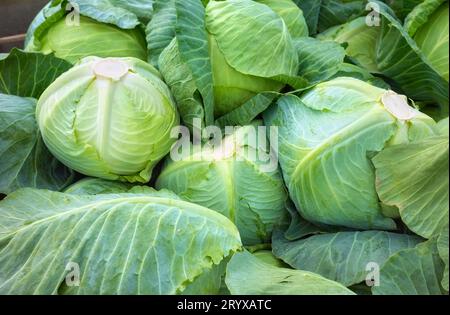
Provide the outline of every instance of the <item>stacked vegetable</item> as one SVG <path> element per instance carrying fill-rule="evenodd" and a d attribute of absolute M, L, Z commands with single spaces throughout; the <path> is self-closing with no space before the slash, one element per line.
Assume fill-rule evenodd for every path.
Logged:
<path fill-rule="evenodd" d="M 0 204 L 0 294 L 448 294 L 449 177 L 448 0 L 406 1 L 370 1 L 250 0 L 156 0 L 116 1 L 53 0 L 40 12 L 30 26 L 24 50 L 16 49 L 0 56 L 0 193 L 4 195 Z M 211 147 L 210 135 L 204 128 L 214 126 L 219 130 L 235 127 L 219 144 L 229 149 L 218 153 Z M 178 133 L 191 134 L 188 152 L 174 159 Z M 255 142 L 248 137 L 252 130 L 269 131 Z M 248 152 L 267 160 L 248 159 Z M 276 157 L 274 168 L 266 165 Z"/>

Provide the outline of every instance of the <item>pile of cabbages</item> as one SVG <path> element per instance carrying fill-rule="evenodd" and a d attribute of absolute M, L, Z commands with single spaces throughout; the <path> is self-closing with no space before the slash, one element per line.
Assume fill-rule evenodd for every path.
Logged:
<path fill-rule="evenodd" d="M 101 1 L 53 0 L 38 14 L 30 26 L 24 47 L 0 55 L 0 194 L 0 290 L 0 294 L 144 294 L 323 295 L 372 294 L 376 295 L 449 294 L 449 265 L 449 2 L 442 0 L 381 1 L 243 0 L 105 0 Z"/>

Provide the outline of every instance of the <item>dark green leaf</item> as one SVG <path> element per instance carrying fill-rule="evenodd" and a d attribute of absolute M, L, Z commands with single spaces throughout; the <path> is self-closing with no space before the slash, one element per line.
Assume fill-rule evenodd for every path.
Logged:
<path fill-rule="evenodd" d="M 12 194 L 0 203 L 0 294 L 177 294 L 185 292 L 193 294 L 217 293 L 220 286 L 221 272 L 213 270 L 228 256 L 241 247 L 238 231 L 230 221 L 214 211 L 176 199 L 168 191 L 112 195 L 80 196 L 33 189 L 23 189 Z M 79 286 L 69 286 L 66 280 L 75 263 L 79 266 Z M 211 292 L 205 292 L 208 287 Z"/>
<path fill-rule="evenodd" d="M 305 239 L 291 242 L 285 239 L 282 233 L 274 234 L 272 247 L 275 256 L 281 259 L 296 269 L 307 270 L 321 275 L 327 278 L 341 283 L 347 286 L 357 284 L 365 280 L 368 272 L 366 270 L 369 263 L 375 263 L 381 266 L 386 260 L 390 256 L 401 249 L 413 247 L 422 240 L 418 237 L 378 231 L 367 231 L 363 232 L 342 232 L 330 234 L 315 235 Z"/>
<path fill-rule="evenodd" d="M 227 267 L 226 278 L 226 284 L 231 293 L 237 295 L 352 295 L 354 293 L 338 283 L 324 278 L 319 275 L 310 272 L 279 267 L 265 262 L 259 258 L 246 251 L 234 255 Z"/>
<path fill-rule="evenodd" d="M 74 173 L 65 167 L 54 158 L 49 152 L 45 146 L 39 133 L 35 118 L 35 114 L 36 100 L 29 98 L 23 98 L 15 96 L 0 94 L 0 193 L 8 194 L 19 188 L 26 187 L 42 188 L 56 190 L 60 190 L 70 184 L 74 177 Z"/>
<path fill-rule="evenodd" d="M 380 271 L 380 285 L 372 288 L 373 295 L 435 295 L 446 294 L 440 284 L 444 270 L 444 264 L 439 256 L 436 244 L 436 239 L 420 244 L 416 248 L 405 249 L 400 251 L 389 258 L 382 267 Z"/>
<path fill-rule="evenodd" d="M 18 49 L 14 48 L 6 58 L 0 61 L 0 93 L 25 97 L 39 98 L 43 92 L 57 77 L 71 68 L 71 64 L 61 59 L 57 58 L 52 55 L 45 55 L 38 53 L 30 53 L 24 52 Z"/>

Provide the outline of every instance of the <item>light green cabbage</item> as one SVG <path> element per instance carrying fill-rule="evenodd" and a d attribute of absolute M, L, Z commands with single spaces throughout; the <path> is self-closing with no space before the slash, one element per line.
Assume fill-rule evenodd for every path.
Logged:
<path fill-rule="evenodd" d="M 341 284 L 325 278 L 319 275 L 307 271 L 291 269 L 277 266 L 267 263 L 246 251 L 234 254 L 227 268 L 225 281 L 231 293 L 235 295 L 354 295 L 354 293 Z"/>
<path fill-rule="evenodd" d="M 418 45 L 433 67 L 448 83 L 449 79 L 449 5 L 448 1 L 444 1 L 444 3 L 439 6 L 442 1 L 430 1 L 426 1 L 410 14 L 409 20 L 407 20 L 407 26 L 409 26 L 409 31 Z M 423 7 L 427 2 L 431 4 L 431 9 L 438 5 L 437 9 L 431 12 Z M 424 23 L 418 26 L 422 22 Z"/>
<path fill-rule="evenodd" d="M 36 112 L 38 124 L 44 141 L 50 150 L 58 159 L 71 168 L 83 174 L 106 179 L 136 182 L 149 182 L 153 167 L 168 153 L 174 140 L 170 138 L 171 129 L 179 123 L 177 111 L 169 90 L 153 67 L 137 59 L 131 58 L 86 58 L 79 64 L 65 73 L 49 86 L 39 99 Z"/>
<path fill-rule="evenodd" d="M 261 1 L 261 3 L 245 0 L 232 0 L 230 1 L 210 1 L 206 7 L 205 18 L 209 41 L 210 56 L 212 65 L 215 101 L 215 116 L 219 117 L 231 111 L 244 103 L 260 92 L 267 91 L 278 91 L 285 85 L 270 78 L 281 74 L 295 76 L 298 70 L 298 61 L 296 51 L 292 40 L 293 36 L 282 17 L 277 14 L 287 7 L 294 12 L 295 16 L 286 16 L 286 20 L 305 24 L 301 10 L 290 1 L 282 1 L 278 5 L 282 7 L 272 10 L 270 1 Z M 251 35 L 256 29 L 261 34 L 255 43 L 256 35 Z M 247 51 L 246 54 L 237 53 L 243 50 Z"/>
<path fill-rule="evenodd" d="M 156 191 L 148 187 L 143 193 L 132 193 L 92 195 L 74 195 L 34 189 L 19 190 L 0 202 L 0 294 L 29 294 L 44 295 L 57 294 L 82 295 L 103 294 L 107 295 L 218 294 L 227 258 L 242 247 L 237 229 L 227 218 L 212 210 L 181 200 L 169 191 Z M 66 281 L 72 276 L 79 281 L 78 286 Z"/>
<path fill-rule="evenodd" d="M 236 133 L 227 137 L 223 141 L 223 146 L 231 149 L 221 151 L 209 149 L 200 152 L 198 147 L 193 147 L 192 153 L 182 157 L 179 161 L 168 160 L 157 181 L 156 187 L 169 189 L 188 201 L 204 206 L 217 211 L 231 219 L 238 226 L 244 245 L 253 245 L 270 242 L 272 231 L 274 226 L 284 214 L 288 197 L 281 174 L 276 163 L 274 169 L 263 168 L 268 165 L 266 161 L 261 161 L 262 155 L 268 156 L 269 152 L 259 143 L 248 142 L 246 137 L 252 133 L 248 130 L 254 126 L 241 127 Z M 242 141 L 236 140 L 243 136 Z"/>
<path fill-rule="evenodd" d="M 81 16 L 80 18 L 79 25 L 68 25 L 64 17 L 49 27 L 38 46 L 31 42 L 26 50 L 41 52 L 46 54 L 53 53 L 58 57 L 74 63 L 85 57 L 93 56 L 102 57 L 134 57 L 143 60 L 147 59 L 146 43 L 142 32 L 138 29 L 125 30 L 110 24 L 101 23 L 89 18 Z"/>
<path fill-rule="evenodd" d="M 394 230 L 396 226 L 395 222 L 382 214 L 375 185 L 375 173 L 370 158 L 387 146 L 421 139 L 434 134 L 436 123 L 429 117 L 408 105 L 405 97 L 352 78 L 338 78 L 320 84 L 300 97 L 289 95 L 282 97 L 265 115 L 265 124 L 279 126 L 279 157 L 285 181 L 291 196 L 302 216 L 309 221 L 315 223 L 359 229 L 379 229 Z"/>

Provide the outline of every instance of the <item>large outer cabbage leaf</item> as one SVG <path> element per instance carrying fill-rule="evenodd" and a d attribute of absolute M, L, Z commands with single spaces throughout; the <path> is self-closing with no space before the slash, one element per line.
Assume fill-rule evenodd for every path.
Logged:
<path fill-rule="evenodd" d="M 0 94 L 0 193 L 8 194 L 22 187 L 28 187 L 57 190 L 61 190 L 73 180 L 74 175 L 72 171 L 66 168 L 53 157 L 45 146 L 39 133 L 35 117 L 36 100 L 29 98 L 24 98 L 10 95 Z"/>
<path fill-rule="evenodd" d="M 360 0 L 293 0 L 303 11 L 311 34 L 322 32 L 332 27 L 346 23 L 361 16 L 367 16 L 370 12 L 374 13 L 374 8 L 377 8 L 372 4 L 368 4 L 374 1 Z M 391 8 L 395 11 L 397 17 L 402 20 L 414 9 L 416 5 L 420 4 L 424 0 L 383 0 L 383 2 L 388 3 Z"/>
<path fill-rule="evenodd" d="M 398 252 L 390 257 L 381 268 L 380 273 L 380 281 L 379 286 L 375 286 L 371 289 L 374 295 L 432 295 L 449 294 L 441 287 L 441 281 L 444 270 L 444 264 L 439 255 L 435 238 L 424 243 L 419 244 L 415 248 L 405 249 Z"/>
<path fill-rule="evenodd" d="M 449 179 L 448 175 L 449 151 L 449 136 L 436 136 L 422 140 L 386 148 L 372 160 L 376 169 L 376 185 L 379 196 L 382 202 L 387 205 L 397 207 L 403 222 L 415 233 L 425 238 L 430 238 L 440 233 L 441 229 L 449 224 Z"/>
<path fill-rule="evenodd" d="M 41 190 L 25 189 L 14 193 L 0 203 L 0 293 L 5 294 L 172 294 L 187 292 L 200 294 L 217 292 L 220 285 L 215 268 L 221 268 L 220 263 L 241 246 L 237 229 L 227 218 L 211 210 L 173 198 L 173 194 L 168 192 L 157 192 L 141 194 L 126 194 L 87 196 L 70 195 Z M 71 286 L 64 280 L 69 273 L 65 267 L 70 263 L 78 264 L 80 272 L 79 286 Z M 213 279 L 205 279 L 204 273 L 209 273 Z M 206 292 L 201 288 L 211 288 L 212 292 Z M 195 281 L 201 281 L 203 285 L 198 285 Z M 193 292 L 191 286 L 197 288 Z"/>
<path fill-rule="evenodd" d="M 21 187 L 29 187 L 59 190 L 70 184 L 73 179 L 74 174 L 55 159 L 46 148 L 39 133 L 35 117 L 36 100 L 48 86 L 54 81 L 56 77 L 70 68 L 70 64 L 51 55 L 44 55 L 36 53 L 27 53 L 14 48 L 10 53 L 5 55 L 0 61 L 0 193 L 7 194 Z"/>
<path fill-rule="evenodd" d="M 176 43 L 172 45 L 179 47 L 172 47 L 168 50 L 172 52 L 169 56 L 170 59 L 180 58 L 174 65 L 170 63 L 163 65 L 168 68 L 163 68 L 160 61 L 160 68 L 165 79 L 169 82 L 173 80 L 165 73 L 164 69 L 168 69 L 172 73 L 177 72 L 171 67 L 181 68 L 190 74 L 184 81 L 189 85 L 195 85 L 195 91 L 190 96 L 197 100 L 201 98 L 203 102 L 203 108 L 194 108 L 193 115 L 198 117 L 200 109 L 203 117 L 201 117 L 206 126 L 212 125 L 214 118 L 214 97 L 212 68 L 209 56 L 209 52 L 208 39 L 205 22 L 205 9 L 202 3 L 197 0 L 176 0 L 177 23 L 176 32 Z M 182 116 L 185 123 L 189 126 L 192 122 L 186 115 L 184 111 L 180 110 Z M 184 98 L 178 98 L 178 94 L 174 92 L 174 96 L 179 103 Z M 192 77 L 192 81 L 186 80 Z M 187 115 L 191 115 L 188 110 Z M 179 58 L 177 54 L 180 54 Z"/>
<path fill-rule="evenodd" d="M 61 74 L 71 68 L 69 63 L 52 55 L 44 55 L 36 53 L 26 53 L 15 48 L 0 60 L 0 138 L 1 142 L 0 155 L 0 193 L 7 194 L 21 187 L 29 187 L 59 190 L 70 184 L 73 179 L 74 174 L 55 159 L 46 148 L 38 131 L 35 116 L 36 100 L 49 85 Z"/>
<path fill-rule="evenodd" d="M 375 263 L 381 267 L 386 260 L 393 254 L 400 250 L 413 247 L 421 241 L 419 237 L 379 231 L 349 232 L 342 232 L 317 235 L 304 239 L 292 242 L 286 240 L 281 232 L 277 231 L 274 235 L 273 242 L 273 251 L 276 256 L 296 269 L 307 270 L 321 275 L 327 278 L 349 286 L 363 282 L 368 274 L 367 267 L 370 263 Z"/>
<path fill-rule="evenodd" d="M 88 56 L 111 57 L 134 57 L 147 61 L 147 54 L 144 33 L 140 23 L 148 23 L 152 14 L 153 0 L 135 0 L 131 1 L 119 0 L 77 0 L 67 1 L 53 0 L 40 11 L 31 24 L 28 30 L 25 45 L 27 51 L 37 51 L 46 53 L 53 52 L 60 57 L 74 63 L 80 59 Z"/>
<path fill-rule="evenodd" d="M 265 115 L 265 124 L 279 127 L 279 157 L 285 180 L 291 196 L 302 216 L 310 222 L 361 229 L 395 229 L 395 222 L 381 214 L 378 197 L 375 188 L 375 173 L 369 157 L 370 153 L 380 151 L 390 142 L 409 141 L 410 137 L 423 137 L 434 132 L 432 119 L 411 108 L 414 118 L 408 124 L 402 123 L 388 110 L 390 100 L 385 104 L 380 100 L 391 93 L 352 78 L 338 78 L 327 82 L 319 84 L 300 98 L 293 95 L 284 96 Z M 409 107 L 402 99 L 403 106 Z"/>
<path fill-rule="evenodd" d="M 449 5 L 448 1 L 436 1 L 425 1 L 424 4 L 428 2 L 439 5 L 428 17 L 426 13 L 419 11 L 413 20 L 416 24 L 411 25 L 409 30 L 410 34 L 414 33 L 413 37 L 425 56 L 436 71 L 448 82 L 449 80 Z M 419 26 L 417 21 L 422 18 L 427 22 Z M 439 6 L 441 2 L 445 2 L 445 3 Z M 414 10 L 412 13 L 416 13 Z M 417 28 L 417 32 L 414 28 Z"/>
<path fill-rule="evenodd" d="M 353 295 L 354 293 L 339 283 L 332 281 L 310 272 L 279 267 L 266 263 L 260 259 L 246 251 L 234 255 L 227 267 L 226 278 L 226 284 L 231 293 L 237 295 Z"/>
<path fill-rule="evenodd" d="M 39 98 L 46 88 L 59 76 L 71 68 L 69 63 L 52 55 L 43 55 L 39 53 L 34 53 L 24 52 L 18 49 L 13 48 L 10 53 L 0 60 L 0 93 L 26 97 Z"/>
<path fill-rule="evenodd" d="M 45 91 L 39 100 L 36 111 L 38 124 L 45 143 L 53 154 L 66 165 L 86 175 L 108 179 L 135 182 L 149 182 L 154 167 L 169 151 L 171 146 L 175 141 L 170 135 L 173 127 L 178 126 L 179 118 L 170 91 L 161 79 L 159 73 L 150 65 L 134 58 L 105 59 L 95 58 L 86 58 L 78 65 L 62 75 Z M 100 72 L 104 63 L 112 69 L 124 69 L 118 78 L 114 78 L 115 72 L 111 69 L 112 77 L 104 77 Z"/>
<path fill-rule="evenodd" d="M 233 143 L 233 149 L 227 152 L 220 152 L 211 150 L 201 152 L 194 147 L 192 151 L 197 153 L 183 157 L 180 161 L 168 160 L 159 177 L 156 184 L 156 188 L 165 188 L 173 191 L 181 197 L 190 202 L 198 204 L 217 211 L 226 216 L 235 223 L 239 230 L 244 245 L 253 245 L 270 242 L 272 230 L 274 226 L 284 214 L 288 197 L 281 174 L 276 164 L 275 170 L 264 170 L 265 162 L 261 162 L 259 158 L 270 155 L 267 148 L 263 148 L 261 143 L 235 142 L 235 134 L 224 139 L 224 144 Z M 244 135 L 250 134 L 249 127 L 241 127 L 238 132 Z M 255 160 L 250 157 L 249 151 L 254 153 Z"/>

